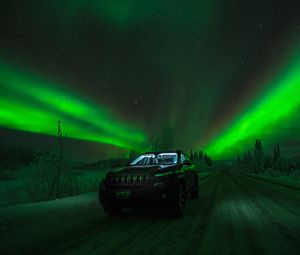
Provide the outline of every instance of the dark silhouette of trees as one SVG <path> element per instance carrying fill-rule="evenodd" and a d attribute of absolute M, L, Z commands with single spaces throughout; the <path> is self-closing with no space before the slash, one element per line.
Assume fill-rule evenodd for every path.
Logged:
<path fill-rule="evenodd" d="M 151 144 L 151 149 L 149 150 L 154 151 L 159 151 L 160 149 L 159 137 L 157 136 L 153 136 Z"/>
<path fill-rule="evenodd" d="M 237 155 L 236 162 L 238 165 L 242 162 L 241 161 L 240 155 Z"/>
<path fill-rule="evenodd" d="M 251 151 L 249 150 L 247 151 L 246 151 L 242 159 L 240 159 L 240 164 L 238 166 L 243 169 L 253 169 L 253 158 L 251 154 Z"/>
<path fill-rule="evenodd" d="M 34 161 L 35 157 L 34 156 L 34 148 L 32 147 L 21 146 L 11 145 L 7 145 L 5 146 L 1 146 L 0 149 L 0 172 L 1 170 L 12 171 L 17 170 L 23 167 L 27 166 Z"/>
<path fill-rule="evenodd" d="M 163 128 L 162 133 L 162 140 L 161 138 L 162 143 L 161 146 L 163 151 L 167 151 L 174 150 L 175 144 L 175 132 L 174 128 L 170 126 L 167 126 Z"/>
<path fill-rule="evenodd" d="M 211 156 L 209 156 L 205 153 L 202 151 L 201 150 L 197 151 L 190 150 L 190 159 L 195 163 L 204 162 L 206 165 L 211 166 L 212 166 L 213 162 Z"/>
<path fill-rule="evenodd" d="M 201 159 L 203 159 L 204 153 L 203 155 L 203 151 L 199 151 L 198 153 L 198 157 Z"/>
<path fill-rule="evenodd" d="M 250 150 L 248 151 L 244 154 L 244 162 L 250 162 L 252 159 L 251 153 Z"/>
<path fill-rule="evenodd" d="M 300 170 L 299 172 L 300 163 L 295 160 L 282 159 L 280 147 L 278 143 L 276 143 L 271 154 L 266 154 L 263 149 L 262 143 L 260 139 L 256 139 L 254 144 L 253 157 L 250 151 L 246 151 L 242 160 L 238 155 L 236 163 L 238 169 L 246 172 L 251 173 L 261 174 L 273 176 L 282 175 L 291 175 L 300 176 Z"/>
<path fill-rule="evenodd" d="M 204 160 L 208 166 L 212 166 L 212 161 L 211 157 L 206 154 L 205 153 Z"/>
<path fill-rule="evenodd" d="M 275 161 L 280 159 L 280 148 L 278 143 L 276 143 L 276 145 L 274 147 L 273 154 L 273 158 Z"/>
<path fill-rule="evenodd" d="M 190 158 L 193 162 L 194 155 L 192 150 L 190 150 Z"/>
<path fill-rule="evenodd" d="M 254 169 L 255 173 L 260 173 L 264 168 L 264 161 L 265 157 L 264 152 L 261 141 L 260 139 L 256 139 L 254 149 L 254 160 L 255 164 L 254 165 Z"/>
<path fill-rule="evenodd" d="M 57 198 L 65 196 L 74 194 L 78 191 L 78 187 L 74 187 L 78 184 L 77 181 L 76 176 L 71 170 L 71 166 L 70 161 L 66 152 L 66 143 L 69 137 L 67 134 L 63 135 L 61 121 L 58 121 L 57 127 L 56 146 L 51 150 L 49 150 L 44 153 L 38 155 L 37 163 L 36 167 L 41 173 L 45 184 L 44 188 L 46 192 L 49 199 Z"/>
<path fill-rule="evenodd" d="M 273 161 L 271 156 L 270 155 L 266 155 L 264 161 L 264 168 L 265 170 L 270 169 L 271 169 L 273 165 Z"/>
<path fill-rule="evenodd" d="M 150 146 L 152 151 L 168 151 L 175 150 L 175 132 L 174 128 L 170 125 L 169 125 L 162 128 L 161 131 L 152 137 L 151 146 Z"/>

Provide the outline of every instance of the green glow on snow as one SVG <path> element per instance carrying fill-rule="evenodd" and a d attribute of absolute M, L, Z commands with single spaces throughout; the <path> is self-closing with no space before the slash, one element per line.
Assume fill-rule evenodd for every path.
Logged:
<path fill-rule="evenodd" d="M 146 135 L 140 131 L 116 120 L 109 111 L 98 105 L 83 100 L 60 87 L 56 84 L 39 79 L 31 75 L 15 70 L 0 63 L 0 125 L 7 128 L 19 130 L 50 135 L 56 135 L 56 124 L 58 120 L 61 120 L 65 130 L 72 138 L 109 144 L 128 149 L 140 150 L 144 150 L 144 144 L 146 141 Z"/>
<path fill-rule="evenodd" d="M 272 82 L 270 90 L 263 94 L 261 98 L 256 101 L 251 107 L 235 120 L 235 122 L 225 130 L 217 137 L 210 141 L 205 149 L 206 152 L 212 155 L 216 158 L 224 158 L 224 155 L 235 155 L 239 151 L 239 147 L 243 147 L 243 143 L 248 140 L 253 144 L 254 139 L 270 135 L 274 135 L 274 131 L 280 132 L 281 129 L 284 129 L 283 122 L 291 120 L 300 110 L 300 54 L 298 54 L 294 61 Z M 241 151 L 245 151 L 244 147 Z"/>

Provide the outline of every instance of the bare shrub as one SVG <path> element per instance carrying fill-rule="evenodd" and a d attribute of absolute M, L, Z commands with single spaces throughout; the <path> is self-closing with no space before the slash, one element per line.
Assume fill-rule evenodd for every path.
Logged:
<path fill-rule="evenodd" d="M 61 126 L 61 122 L 59 120 L 58 122 L 57 141 L 56 146 L 49 150 L 36 154 L 36 162 L 34 166 L 39 179 L 41 183 L 36 190 L 36 192 L 44 193 L 47 199 L 53 199 L 71 195 L 78 194 L 80 190 L 76 172 L 72 169 L 72 165 L 69 157 L 65 149 L 65 144 L 68 140 L 68 136 L 62 134 Z"/>

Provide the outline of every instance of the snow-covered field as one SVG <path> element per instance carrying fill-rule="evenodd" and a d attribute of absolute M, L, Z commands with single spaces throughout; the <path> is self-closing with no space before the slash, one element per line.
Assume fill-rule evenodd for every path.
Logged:
<path fill-rule="evenodd" d="M 35 175 L 31 171 L 24 174 L 22 169 L 15 174 L 14 174 L 13 178 L 6 180 L 0 180 L 0 207 L 25 203 L 32 202 L 47 200 L 42 190 L 44 179 L 31 177 Z M 107 172 L 107 170 L 95 170 L 91 171 L 77 171 L 76 176 L 76 180 L 78 184 L 78 188 L 74 191 L 77 193 L 84 193 L 94 191 L 96 191 L 98 187 L 100 181 L 104 176 Z"/>

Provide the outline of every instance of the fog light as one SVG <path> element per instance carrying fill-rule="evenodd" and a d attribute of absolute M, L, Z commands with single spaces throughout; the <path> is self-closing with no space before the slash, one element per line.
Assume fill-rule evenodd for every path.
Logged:
<path fill-rule="evenodd" d="M 152 185 L 154 186 L 152 187 L 157 188 L 164 188 L 165 187 L 164 183 L 156 183 Z"/>

